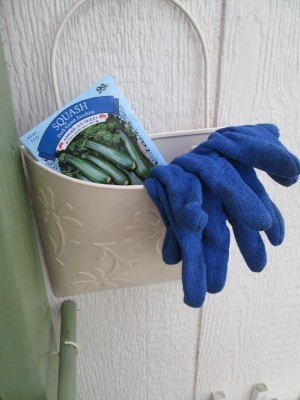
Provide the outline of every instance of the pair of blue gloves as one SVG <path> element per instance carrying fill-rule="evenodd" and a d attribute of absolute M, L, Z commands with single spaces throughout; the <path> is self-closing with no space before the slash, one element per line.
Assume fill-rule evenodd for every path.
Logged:
<path fill-rule="evenodd" d="M 236 126 L 219 129 L 192 151 L 176 158 L 168 165 L 153 167 L 144 182 L 147 191 L 157 208 L 166 227 L 166 233 L 163 244 L 162 253 L 165 264 L 176 264 L 182 260 L 182 278 L 185 303 L 192 307 L 202 307 L 206 293 L 216 293 L 221 291 L 225 285 L 229 255 L 230 234 L 227 224 L 227 220 L 232 227 L 236 241 L 246 263 L 252 272 L 261 272 L 267 263 L 266 251 L 260 231 L 264 231 L 271 244 L 275 246 L 280 245 L 284 238 L 284 223 L 281 213 L 271 200 L 257 176 L 254 168 L 264 171 L 276 182 L 287 187 L 298 181 L 300 166 L 298 158 L 289 152 L 279 140 L 279 129 L 274 125 L 268 124 Z"/>

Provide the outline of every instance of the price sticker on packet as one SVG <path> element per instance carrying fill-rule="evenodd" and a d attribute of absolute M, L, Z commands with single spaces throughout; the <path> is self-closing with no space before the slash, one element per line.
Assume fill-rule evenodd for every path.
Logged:
<path fill-rule="evenodd" d="M 33 157 L 44 165 L 55 171 L 74 178 L 97 183 L 124 185 L 130 185 L 142 184 L 151 168 L 158 164 L 166 163 L 149 136 L 110 76 L 106 76 L 103 80 L 99 82 L 24 135 L 20 137 L 20 141 Z"/>

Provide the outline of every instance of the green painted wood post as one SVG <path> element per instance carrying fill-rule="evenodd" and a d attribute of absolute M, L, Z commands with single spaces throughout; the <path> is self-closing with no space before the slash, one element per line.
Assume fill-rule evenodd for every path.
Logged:
<path fill-rule="evenodd" d="M 66 300 L 62 305 L 61 312 L 61 330 L 60 341 L 59 364 L 58 391 L 57 400 L 76 400 L 76 359 L 78 348 L 76 348 L 76 305 L 74 301 L 70 300 Z"/>
<path fill-rule="evenodd" d="M 0 185 L 0 332 L 0 400 L 54 400 L 57 386 L 57 360 L 48 356 L 48 352 L 55 350 L 53 328 L 50 315 L 36 242 L 33 224 L 20 157 L 19 144 L 16 132 L 3 49 L 1 42 L 0 47 Z"/>

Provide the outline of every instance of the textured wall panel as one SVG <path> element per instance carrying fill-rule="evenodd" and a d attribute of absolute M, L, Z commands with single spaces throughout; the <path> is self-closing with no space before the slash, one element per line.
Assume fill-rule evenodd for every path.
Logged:
<path fill-rule="evenodd" d="M 202 53 L 196 34 L 180 11 L 166 0 L 153 0 L 146 2 L 135 0 L 120 1 L 116 0 L 107 1 L 91 1 L 82 7 L 72 18 L 62 36 L 58 52 L 58 77 L 64 104 L 100 79 L 105 74 L 111 74 L 116 81 L 137 114 L 149 132 L 195 128 L 203 126 L 203 66 Z M 63 2 L 55 1 L 28 0 L 2 1 L 2 36 L 4 40 L 7 61 L 11 68 L 10 74 L 19 133 L 24 133 L 55 110 L 48 69 L 51 41 L 60 22 L 68 9 L 77 2 L 69 0 Z M 186 4 L 203 30 L 211 57 L 211 66 L 213 73 L 217 72 L 221 4 L 218 0 L 200 5 L 196 0 L 188 0 Z M 211 93 L 212 101 L 216 97 L 213 84 Z"/>
<path fill-rule="evenodd" d="M 299 206 L 299 184 L 289 188 L 284 188 L 275 183 L 264 173 L 259 174 L 270 196 L 282 212 L 286 222 L 286 239 L 278 249 L 267 244 L 268 260 L 267 268 L 260 274 L 253 274 L 248 270 L 232 240 L 228 282 L 223 293 L 210 299 L 207 305 L 201 335 L 201 344 L 197 388 L 199 399 L 208 399 L 211 390 L 224 389 L 231 400 L 249 399 L 253 383 L 264 381 L 269 388 L 272 396 L 284 400 L 297 400 L 300 394 L 300 340 L 299 336 L 300 322 L 300 291 Z M 226 4 L 223 46 L 220 70 L 220 95 L 217 117 L 218 125 L 272 122 L 278 125 L 282 131 L 281 139 L 291 150 L 299 154 L 300 145 L 299 124 L 300 80 L 299 57 L 300 35 L 299 23 L 300 5 L 299 1 L 242 1 L 228 0 Z"/>

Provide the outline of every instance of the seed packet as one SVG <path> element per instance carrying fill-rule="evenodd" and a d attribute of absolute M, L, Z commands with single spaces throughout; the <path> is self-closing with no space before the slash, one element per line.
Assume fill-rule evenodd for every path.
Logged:
<path fill-rule="evenodd" d="M 141 184 L 152 167 L 158 164 L 165 164 L 164 160 L 140 122 L 110 76 L 106 77 L 45 120 L 20 138 L 21 142 L 29 153 L 37 160 L 53 170 L 74 178 L 98 183 L 122 185 L 133 184 Z"/>

